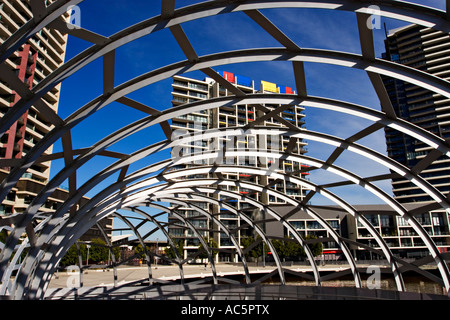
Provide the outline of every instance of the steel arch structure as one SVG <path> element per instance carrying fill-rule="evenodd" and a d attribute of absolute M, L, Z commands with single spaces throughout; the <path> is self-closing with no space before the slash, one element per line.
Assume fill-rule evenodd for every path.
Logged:
<path fill-rule="evenodd" d="M 269 235 L 253 220 L 243 213 L 212 197 L 199 196 L 198 192 L 225 194 L 251 204 L 288 229 L 295 239 L 305 250 L 313 272 L 313 280 L 318 287 L 322 284 L 321 275 L 307 242 L 287 220 L 262 203 L 230 191 L 221 190 L 220 186 L 242 185 L 249 189 L 273 195 L 296 207 L 301 208 L 326 229 L 344 252 L 357 288 L 361 287 L 361 278 L 354 258 L 347 246 L 355 242 L 340 235 L 305 201 L 300 202 L 262 185 L 217 178 L 181 181 L 176 178 L 196 173 L 213 175 L 218 173 L 246 171 L 298 184 L 309 189 L 308 199 L 320 194 L 328 198 L 354 217 L 367 228 L 381 249 L 377 250 L 360 243 L 355 244 L 382 255 L 389 263 L 398 291 L 406 291 L 402 275 L 404 271 L 413 270 L 437 282 L 450 292 L 450 274 L 446 259 L 426 231 L 414 217 L 417 212 L 441 209 L 450 214 L 450 200 L 420 175 L 438 156 L 450 157 L 450 144 L 434 134 L 396 117 L 381 80 L 382 75 L 403 80 L 450 98 L 450 82 L 427 73 L 376 58 L 372 31 L 365 23 L 373 12 L 370 2 L 347 0 L 317 1 L 224 0 L 208 1 L 177 9 L 174 1 L 162 0 L 161 14 L 109 36 L 100 35 L 88 30 L 64 23 L 57 19 L 71 6 L 79 4 L 82 0 L 56 0 L 46 8 L 43 0 L 35 0 L 32 9 L 34 17 L 0 46 L 0 79 L 20 94 L 21 98 L 0 120 L 0 131 L 2 135 L 32 105 L 54 124 L 54 128 L 21 159 L 0 159 L 1 167 L 12 167 L 10 174 L 0 183 L 0 199 L 4 199 L 29 167 L 37 163 L 64 158 L 65 165 L 35 198 L 24 213 L 0 218 L 0 230 L 8 230 L 6 242 L 0 245 L 0 295 L 13 299 L 43 299 L 52 275 L 67 250 L 90 228 L 107 216 L 114 215 L 126 223 L 142 244 L 145 238 L 138 229 L 146 223 L 154 225 L 150 233 L 160 229 L 174 247 L 174 241 L 167 231 L 168 224 L 161 221 L 162 214 L 151 215 L 143 209 L 149 207 L 177 217 L 195 234 L 206 250 L 213 269 L 214 282 L 218 283 L 212 251 L 193 224 L 174 210 L 161 205 L 161 201 L 186 205 L 211 220 L 218 229 L 210 228 L 211 233 L 220 230 L 229 236 L 245 270 L 247 284 L 251 282 L 245 252 L 240 246 L 234 230 L 230 230 L 212 214 L 188 202 L 194 197 L 227 209 L 248 224 L 270 248 L 274 255 L 281 284 L 286 285 L 283 266 Z M 435 276 L 393 255 L 386 241 L 351 203 L 330 191 L 329 187 L 300 179 L 289 173 L 281 174 L 265 168 L 246 168 L 218 163 L 214 165 L 175 171 L 169 170 L 176 165 L 202 159 L 219 159 L 218 153 L 192 155 L 177 159 L 171 158 L 131 171 L 130 167 L 144 159 L 195 140 L 214 139 L 222 135 L 236 136 L 266 132 L 310 140 L 332 146 L 336 149 L 328 159 L 320 159 L 292 154 L 292 150 L 273 152 L 266 150 L 227 150 L 227 156 L 235 157 L 254 155 L 290 160 L 298 160 L 311 166 L 310 170 L 325 170 L 345 180 L 340 184 L 360 186 L 390 206 L 397 215 L 405 218 L 425 244 L 440 274 Z M 362 54 L 302 47 L 290 39 L 259 10 L 278 8 L 312 8 L 352 12 L 356 15 Z M 6 67 L 5 60 L 44 26 L 93 43 L 91 47 L 72 58 L 30 90 L 24 87 Z M 250 48 L 199 56 L 183 29 L 183 25 L 191 21 L 204 19 L 241 11 L 282 46 L 277 48 Z M 306 89 L 305 62 L 335 65 L 366 71 L 380 101 L 381 111 L 347 102 L 309 95 Z M 228 89 L 234 95 L 162 110 L 158 110 L 128 98 L 131 93 L 176 75 L 181 75 L 192 71 L 201 71 Z M 143 74 L 116 86 L 114 74 L 116 49 L 146 36 L 151 41 L 152 34 L 168 29 L 187 58 Z M 217 74 L 212 68 L 233 63 L 250 63 L 261 61 L 290 61 L 298 95 L 268 94 L 246 94 Z M 246 127 L 206 130 L 199 135 L 188 135 L 174 139 L 168 123 L 170 119 L 193 112 L 237 104 L 253 104 L 267 115 L 277 118 L 288 128 L 260 126 L 261 119 Z M 64 120 L 48 108 L 42 98 L 52 88 L 99 58 L 103 59 L 103 94 L 82 106 Z M 280 119 L 280 110 L 270 112 L 262 106 L 267 103 L 297 105 L 351 115 L 373 123 L 351 137 L 336 137 L 294 126 Z M 411 212 L 373 183 L 378 180 L 392 179 L 393 174 L 380 177 L 362 177 L 334 164 L 344 151 L 352 152 L 378 164 L 409 180 L 435 201 Z M 71 130 L 114 102 L 144 112 L 146 116 L 110 134 L 91 146 L 81 149 L 72 149 Z M 418 170 L 409 169 L 384 155 L 358 143 L 362 138 L 387 127 L 392 128 L 421 141 L 433 149 L 421 162 Z M 450 32 L 449 12 L 404 2 L 387 0 L 378 2 L 379 15 Z M 117 143 L 151 127 L 160 127 L 168 139 L 161 141 L 152 141 L 148 147 L 128 153 L 110 151 Z M 57 187 L 65 180 L 69 180 L 69 199 L 53 213 L 41 212 L 40 208 Z M 77 188 L 77 173 L 98 157 L 116 159 Z M 117 181 L 100 190 L 83 206 L 77 207 L 78 201 L 96 186 L 117 174 Z M 63 152 L 47 156 L 42 153 L 58 141 L 62 142 Z M 140 215 L 140 223 L 136 226 L 118 210 L 131 211 Z M 178 255 L 172 262 L 178 265 L 183 280 L 183 265 L 188 261 Z M 147 280 L 151 283 L 159 281 L 152 278 L 152 267 L 149 261 Z M 148 262 L 152 253 L 145 251 Z"/>

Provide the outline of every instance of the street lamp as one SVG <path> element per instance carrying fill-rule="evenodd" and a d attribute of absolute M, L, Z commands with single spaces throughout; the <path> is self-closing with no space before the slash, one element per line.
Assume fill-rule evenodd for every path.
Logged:
<path fill-rule="evenodd" d="M 89 257 L 89 250 L 91 246 L 88 244 L 87 246 L 86 244 L 87 250 L 87 256 L 86 265 L 88 265 Z"/>
<path fill-rule="evenodd" d="M 262 251 L 263 257 L 263 266 L 265 269 L 265 249 L 264 240 L 262 243 L 262 249 L 263 253 Z"/>
<path fill-rule="evenodd" d="M 156 238 L 156 242 L 155 257 L 155 268 L 157 268 L 158 256 L 157 256 L 158 254 L 158 250 L 159 252 L 158 248 L 158 244 L 159 238 Z"/>

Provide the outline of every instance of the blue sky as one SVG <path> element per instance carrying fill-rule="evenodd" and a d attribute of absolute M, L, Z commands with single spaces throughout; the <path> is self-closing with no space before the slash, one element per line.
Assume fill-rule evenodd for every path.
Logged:
<path fill-rule="evenodd" d="M 261 11 L 285 33 L 300 46 L 306 48 L 316 48 L 360 53 L 359 41 L 355 14 L 347 12 L 311 9 L 276 9 Z M 243 13 L 238 12 L 194 21 L 184 24 L 183 28 L 199 55 L 245 48 L 276 47 L 281 46 Z M 338 99 L 379 109 L 379 102 L 365 72 L 347 68 L 315 63 L 305 63 L 308 91 L 309 95 Z M 116 85 L 156 68 L 186 59 L 169 31 L 163 30 L 126 45 L 116 51 Z M 85 0 L 81 5 L 81 27 L 108 37 L 124 28 L 159 14 L 161 7 L 160 0 L 135 0 L 125 1 Z M 72 130 L 74 149 L 88 147 L 106 135 L 144 116 L 144 114 L 116 103 L 114 103 Z M 98 59 L 63 82 L 59 110 L 60 117 L 64 118 L 102 93 L 102 60 Z M 364 128 L 368 123 L 352 117 L 314 109 L 306 109 L 306 127 L 311 130 L 323 132 L 346 138 Z M 222 69 L 254 79 L 256 84 L 264 80 L 287 86 L 295 87 L 291 63 L 281 62 L 265 62 L 228 65 Z M 171 107 L 171 80 L 167 79 L 133 93 L 128 96 L 159 111 Z M 165 138 L 159 128 L 151 128 L 115 145 L 111 150 L 129 153 Z M 357 156 L 345 152 L 336 164 L 368 176 L 387 172 L 374 164 L 369 166 Z M 365 203 L 379 203 L 377 199 L 352 187 L 332 190 L 354 204 Z M 78 186 L 83 183 L 98 171 L 114 161 L 106 158 L 98 158 L 88 163 L 78 174 Z M 70 36 L 65 60 L 70 59 L 91 45 L 86 42 Z M 385 152 L 384 136 L 382 131 L 364 139 L 360 142 L 381 152 Z M 334 148 L 310 142 L 308 155 L 326 160 Z M 384 52 L 384 28 L 373 31 L 377 58 Z M 342 180 L 324 172 L 314 171 L 310 179 L 317 184 Z M 381 22 L 391 29 L 405 25 L 405 23 L 383 18 Z M 446 1 L 414 1 L 442 9 Z M 118 177 L 114 176 L 97 187 L 90 195 L 96 193 Z M 176 0 L 176 7 L 183 7 L 200 1 Z M 53 174 L 63 166 L 63 161 L 56 161 L 51 165 Z M 147 160 L 146 163 L 159 160 L 169 155 L 163 154 Z M 390 193 L 389 182 L 383 182 L 379 186 Z M 313 203 L 323 204 L 328 202 L 315 197 Z M 199 73 L 186 74 L 201 79 L 203 75 Z M 62 149 L 59 141 L 54 147 L 55 152 Z M 134 169 L 145 162 L 140 162 Z"/>

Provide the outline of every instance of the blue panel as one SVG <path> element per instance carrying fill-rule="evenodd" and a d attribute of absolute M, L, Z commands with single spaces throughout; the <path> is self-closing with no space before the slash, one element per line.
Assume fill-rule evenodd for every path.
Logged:
<path fill-rule="evenodd" d="M 236 75 L 236 83 L 239 85 L 248 86 L 246 87 L 251 87 L 252 85 L 252 80 L 250 78 L 238 75 Z"/>
<path fill-rule="evenodd" d="M 280 86 L 279 89 L 279 93 L 288 94 L 294 94 L 294 90 L 293 92 L 292 88 L 285 86 Z"/>

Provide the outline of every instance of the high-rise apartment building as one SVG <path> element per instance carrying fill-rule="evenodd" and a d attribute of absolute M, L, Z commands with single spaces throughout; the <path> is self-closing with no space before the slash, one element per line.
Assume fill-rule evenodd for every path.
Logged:
<path fill-rule="evenodd" d="M 385 42 L 386 48 L 384 58 L 410 67 L 425 71 L 438 77 L 450 80 L 450 36 L 446 33 L 415 25 L 404 27 L 390 31 Z M 384 78 L 384 83 L 397 116 L 431 132 L 445 139 L 450 139 L 450 99 L 444 97 L 412 84 L 392 78 Z M 414 167 L 419 161 L 425 157 L 432 148 L 413 138 L 397 132 L 391 129 L 386 129 L 386 138 L 389 156 L 410 168 Z M 446 157 L 440 157 L 420 175 L 441 191 L 447 194 L 450 190 L 450 160 Z M 420 202 L 432 200 L 422 190 L 410 182 L 400 178 L 393 181 L 393 191 L 397 200 L 401 202 Z"/>
<path fill-rule="evenodd" d="M 446 80 L 450 80 L 450 36 L 446 33 L 415 25 L 411 25 L 392 30 L 388 33 L 385 42 L 386 51 L 383 55 L 384 59 L 392 61 L 421 70 Z M 450 139 L 450 99 L 415 85 L 396 79 L 383 77 L 384 83 L 397 116 L 433 133 L 445 139 Z M 414 168 L 433 148 L 416 139 L 386 127 L 385 131 L 388 155 L 397 161 L 410 168 Z M 443 209 L 430 212 L 425 212 L 416 217 L 438 245 L 448 245 L 448 215 Z M 450 191 L 450 159 L 442 155 L 420 173 L 422 177 L 443 193 L 447 195 Z M 402 203 L 424 202 L 424 203 L 433 201 L 427 194 L 413 183 L 402 178 L 393 178 L 392 185 L 395 199 Z M 405 236 L 402 241 L 393 243 L 392 247 L 406 248 L 420 257 L 420 248 L 424 248 L 423 244 L 411 230 L 405 229 L 408 225 L 398 218 L 397 224 L 401 226 L 400 234 Z M 396 224 L 390 223 L 390 227 L 394 228 Z M 410 249 L 418 249 L 414 251 Z"/>
<path fill-rule="evenodd" d="M 64 63 L 67 41 L 67 36 L 54 29 L 44 28 L 10 57 L 5 62 L 19 78 L 30 89 L 36 85 L 51 73 Z M 38 141 L 53 128 L 53 124 L 43 117 L 33 105 L 0 139 L 0 158 L 11 159 L 19 159 L 29 152 Z M 7 198 L 0 207 L 0 214 L 5 215 L 23 211 L 42 187 L 48 182 L 50 174 L 50 162 L 45 162 L 32 166 L 22 178 L 20 183 L 12 190 Z M 23 0 L 3 0 L 0 6 L 0 43 L 2 43 L 28 21 L 33 18 L 29 1 Z M 4 115 L 16 102 L 20 100 L 20 96 L 5 83 L 0 81 L 0 117 Z M 57 111 L 60 91 L 60 84 L 47 93 L 42 100 L 52 109 Z M 51 210 L 62 200 L 52 199 L 43 210 Z M 1 174 L 6 175 L 10 168 L 1 168 Z M 45 154 L 49 154 L 53 151 L 49 149 Z"/>
<path fill-rule="evenodd" d="M 57 30 L 45 27 L 32 37 L 6 60 L 6 64 L 30 90 L 64 63 L 68 36 L 61 33 Z M 49 132 L 54 128 L 53 124 L 42 115 L 33 105 L 29 110 L 22 115 L 0 139 L 0 159 L 20 159 L 25 155 Z M 41 162 L 30 167 L 0 206 L 0 215 L 6 215 L 23 212 L 28 206 L 36 195 L 41 191 L 49 180 L 50 174 L 50 162 Z M 29 0 L 2 0 L 0 4 L 0 45 L 12 35 L 23 25 L 33 17 Z M 7 83 L 0 81 L 0 118 L 20 99 L 19 94 L 10 88 Z M 69 196 L 69 192 L 63 188 L 58 188 L 48 199 L 45 205 L 40 209 L 44 212 L 52 212 Z M 61 87 L 60 83 L 43 96 L 42 101 L 51 109 L 57 112 Z M 4 178 L 11 168 L 5 167 L 0 169 L 0 179 Z M 100 237 L 101 233 L 97 230 L 89 230 L 90 237 L 95 236 Z M 67 13 L 61 19 L 69 20 L 71 14 Z M 107 221 L 108 228 L 112 228 L 112 220 Z M 53 148 L 49 148 L 44 154 L 51 154 Z M 46 5 L 52 4 L 53 0 L 47 0 Z"/>
<path fill-rule="evenodd" d="M 241 104 L 243 105 L 232 105 L 198 112 L 172 119 L 171 128 L 175 131 L 194 133 L 208 129 L 238 127 L 242 127 L 252 122 L 263 115 L 257 106 Z M 201 153 L 210 150 L 226 149 L 249 150 L 256 147 L 266 150 L 282 151 L 288 147 L 289 137 L 266 135 L 262 136 L 248 135 L 234 139 L 225 136 L 209 141 L 197 141 L 183 147 L 184 152 L 188 154 Z M 175 75 L 173 79 L 172 102 L 174 106 L 197 101 L 230 95 L 228 90 L 212 79 L 198 80 Z M 223 173 L 224 178 L 235 181 L 245 181 L 266 186 L 270 185 L 274 189 L 301 201 L 305 195 L 305 191 L 301 186 L 283 181 L 277 181 L 264 175 L 258 176 L 251 175 L 244 171 Z M 272 165 L 277 165 L 277 172 L 295 172 L 298 177 L 306 178 L 307 172 L 301 172 L 303 165 L 299 162 L 266 158 L 260 158 L 256 157 L 239 157 L 222 159 L 223 163 L 247 167 L 261 167 L 268 168 Z M 262 81 L 259 90 L 255 86 L 255 82 L 249 78 L 227 72 L 218 71 L 225 79 L 246 93 L 268 92 L 295 93 L 291 88 L 279 86 L 273 83 Z M 191 221 L 207 238 L 212 237 L 221 248 L 233 248 L 232 243 L 226 234 L 217 232 L 210 234 L 207 230 L 212 227 L 210 221 L 191 209 L 178 207 L 176 211 L 186 217 L 197 217 Z M 172 236 L 184 240 L 185 256 L 198 250 L 199 242 L 190 231 L 181 226 L 171 225 L 168 230 Z M 198 202 L 197 204 L 212 213 L 217 214 L 221 221 L 231 229 L 240 228 L 241 224 L 240 218 L 225 209 L 208 203 Z M 237 186 L 222 187 L 246 196 L 268 205 L 283 204 L 281 200 L 267 194 L 255 192 L 251 190 Z M 293 106 L 282 112 L 282 117 L 297 127 L 301 127 L 305 124 L 304 119 L 303 107 Z M 262 213 L 246 202 L 231 198 L 222 197 L 220 200 L 238 209 L 249 212 L 254 218 L 263 219 Z M 298 138 L 293 152 L 300 155 L 306 153 L 306 143 Z M 187 167 L 211 164 L 213 160 L 200 160 L 191 164 L 178 166 L 173 169 L 183 169 Z M 286 126 L 272 117 L 260 124 L 267 126 L 285 127 Z M 235 261 L 235 254 L 226 254 L 221 251 L 217 259 L 223 261 Z M 239 241 L 243 236 L 251 236 L 248 229 L 242 228 L 236 235 Z M 265 104 L 266 109 L 272 110 L 280 106 Z M 207 175 L 197 175 L 188 179 L 196 179 L 207 178 Z M 169 221 L 174 221 L 175 217 L 169 217 Z"/>

